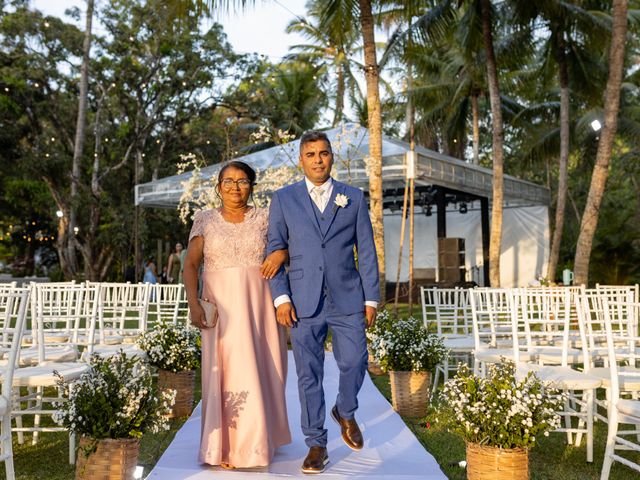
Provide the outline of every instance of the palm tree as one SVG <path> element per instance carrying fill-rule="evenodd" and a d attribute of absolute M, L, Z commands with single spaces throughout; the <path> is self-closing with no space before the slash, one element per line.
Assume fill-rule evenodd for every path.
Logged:
<path fill-rule="evenodd" d="M 364 68 L 367 91 L 367 103 L 369 139 L 369 154 L 368 163 L 370 212 L 378 260 L 380 277 L 381 299 L 385 299 L 385 284 L 386 280 L 385 271 L 383 209 L 382 170 L 382 126 L 381 105 L 379 87 L 379 66 L 377 62 L 377 56 L 375 38 L 375 27 L 371 0 L 327 0 L 324 4 L 322 15 L 321 28 L 328 28 L 337 22 L 345 21 L 352 24 L 359 20 L 362 32 L 364 57 Z"/>
<path fill-rule="evenodd" d="M 620 95 L 623 73 L 627 25 L 627 0 L 613 0 L 613 12 L 612 19 L 613 23 L 609 56 L 609 73 L 604 102 L 604 123 L 599 143 L 587 201 L 582 218 L 576 249 L 574 266 L 575 284 L 588 284 L 589 264 L 593 240 L 598 221 L 598 215 L 604 193 L 617 125 L 620 100 Z"/>
<path fill-rule="evenodd" d="M 514 1 L 510 2 L 517 21 L 526 24 L 536 23 L 544 25 L 550 33 L 540 50 L 542 55 L 539 72 L 543 84 L 548 77 L 557 75 L 557 85 L 559 89 L 559 145 L 557 197 L 551 249 L 546 275 L 551 281 L 555 278 L 560 252 L 564 224 L 568 183 L 568 165 L 570 149 L 570 66 L 573 73 L 580 76 L 580 81 L 572 81 L 574 91 L 590 83 L 586 77 L 591 76 L 580 68 L 585 63 L 577 61 L 577 57 L 586 54 L 585 49 L 580 40 L 588 37 L 592 46 L 594 38 L 603 30 L 597 17 L 579 5 L 571 4 L 558 0 L 546 0 L 539 2 L 524 2 Z M 553 83 L 552 88 L 557 87 Z"/>
<path fill-rule="evenodd" d="M 482 24 L 483 37 L 487 60 L 487 73 L 492 119 L 493 170 L 492 195 L 492 211 L 489 256 L 490 266 L 490 283 L 492 287 L 500 287 L 500 259 L 503 211 L 503 167 L 504 163 L 503 140 L 503 127 L 500 94 L 498 79 L 497 64 L 494 51 L 491 23 L 493 14 L 490 0 L 480 0 L 480 9 Z"/>
<path fill-rule="evenodd" d="M 287 33 L 297 33 L 308 39 L 311 43 L 290 46 L 290 50 L 295 51 L 288 58 L 303 61 L 309 61 L 325 67 L 335 73 L 335 98 L 334 115 L 332 126 L 336 126 L 344 119 L 344 112 L 345 96 L 347 89 L 351 92 L 358 88 L 356 80 L 351 67 L 354 63 L 352 58 L 357 50 L 358 36 L 353 23 L 346 21 L 347 15 L 341 14 L 336 16 L 337 21 L 324 29 L 320 25 L 323 4 L 318 0 L 314 0 L 308 6 L 307 18 L 299 18 L 291 22 L 287 27 Z"/>
<path fill-rule="evenodd" d="M 358 19 L 362 30 L 365 65 L 364 66 L 367 89 L 369 144 L 369 194 L 371 215 L 379 266 L 381 292 L 384 300 L 385 286 L 385 269 L 382 182 L 382 133 L 381 110 L 379 90 L 379 69 L 376 59 L 376 49 L 374 29 L 374 23 L 371 0 L 327 0 L 324 4 L 320 26 L 324 28 L 328 25 L 344 22 L 353 23 Z M 250 0 L 182 0 L 168 0 L 169 11 L 180 15 L 190 11 L 200 15 L 205 11 L 220 7 L 228 8 L 232 5 L 238 5 L 245 6 Z"/>

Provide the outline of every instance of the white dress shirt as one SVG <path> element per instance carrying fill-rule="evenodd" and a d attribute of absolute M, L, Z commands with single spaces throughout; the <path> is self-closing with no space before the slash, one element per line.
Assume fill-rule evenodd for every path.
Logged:
<path fill-rule="evenodd" d="M 305 177 L 305 183 L 309 194 L 313 202 L 317 206 L 321 213 L 324 212 L 333 192 L 333 181 L 331 177 L 328 178 L 326 182 L 319 186 L 314 185 L 309 179 Z M 276 308 L 280 305 L 286 303 L 291 303 L 291 298 L 285 294 L 277 297 L 274 301 L 274 305 Z M 365 305 L 377 308 L 378 302 L 374 301 L 365 301 Z M 319 200 L 313 189 L 322 189 L 322 194 Z"/>
<path fill-rule="evenodd" d="M 333 182 L 330 176 L 326 182 L 319 186 L 314 185 L 309 179 L 305 177 L 305 183 L 310 196 L 315 205 L 317 206 L 321 213 L 323 213 L 333 192 Z M 316 190 L 320 190 L 322 193 L 321 199 L 318 199 L 315 192 Z"/>

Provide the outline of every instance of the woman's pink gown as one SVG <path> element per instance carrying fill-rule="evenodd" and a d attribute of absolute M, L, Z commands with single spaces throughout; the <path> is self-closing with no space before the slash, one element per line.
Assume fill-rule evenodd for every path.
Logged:
<path fill-rule="evenodd" d="M 201 462 L 214 465 L 228 463 L 236 467 L 252 467 L 269 465 L 277 447 L 291 442 L 285 399 L 285 381 L 287 373 L 287 352 L 285 331 L 276 321 L 268 281 L 262 278 L 259 268 L 264 258 L 267 238 L 268 210 L 254 209 L 247 212 L 243 222 L 236 224 L 225 221 L 218 209 L 197 212 L 189 238 L 202 235 L 204 242 L 203 298 L 216 302 L 219 313 L 217 327 L 202 330 L 202 422 L 199 458 Z"/>

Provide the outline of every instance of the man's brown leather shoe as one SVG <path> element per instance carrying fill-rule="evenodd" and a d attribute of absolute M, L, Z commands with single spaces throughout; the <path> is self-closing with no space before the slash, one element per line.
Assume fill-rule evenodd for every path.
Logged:
<path fill-rule="evenodd" d="M 324 472 L 325 467 L 329 462 L 327 450 L 325 447 L 315 446 L 309 449 L 309 452 L 302 465 L 302 472 L 308 474 L 316 474 Z"/>
<path fill-rule="evenodd" d="M 354 450 L 361 450 L 363 447 L 363 438 L 359 427 L 355 419 L 345 419 L 340 416 L 337 409 L 337 406 L 334 406 L 331 411 L 331 416 L 341 428 L 342 439 L 343 439 L 347 446 Z"/>

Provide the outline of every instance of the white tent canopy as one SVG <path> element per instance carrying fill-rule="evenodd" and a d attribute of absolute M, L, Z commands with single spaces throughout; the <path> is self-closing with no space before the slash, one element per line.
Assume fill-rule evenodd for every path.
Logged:
<path fill-rule="evenodd" d="M 484 276 L 478 273 L 483 268 L 482 235 L 478 198 L 492 199 L 492 171 L 421 147 L 416 147 L 415 182 L 417 191 L 422 190 L 423 203 L 416 199 L 416 253 L 414 264 L 415 268 L 436 268 L 436 234 L 435 215 L 438 209 L 430 207 L 426 212 L 424 200 L 431 197 L 424 189 L 434 186 L 455 194 L 446 203 L 460 202 L 463 198 L 468 209 L 466 214 L 457 213 L 458 207 L 447 209 L 446 236 L 465 238 L 468 278 L 482 284 Z M 527 285 L 541 274 L 548 257 L 549 243 L 548 207 L 550 197 L 548 188 L 510 176 L 504 175 L 504 210 L 501 268 L 502 286 Z M 385 213 L 385 244 L 387 279 L 395 280 L 399 247 L 400 216 L 390 214 L 395 204 L 390 204 L 404 186 L 406 173 L 404 164 L 405 154 L 410 150 L 409 143 L 383 136 L 383 185 L 385 195 Z M 355 124 L 347 124 L 325 132 L 331 142 L 335 159 L 335 178 L 368 191 L 368 178 L 366 167 L 369 137 L 368 130 Z M 191 176 L 190 172 L 135 186 L 135 205 L 151 207 L 176 208 L 183 190 L 183 183 Z M 298 160 L 299 140 L 246 155 L 237 159 L 250 164 L 260 173 L 268 169 L 296 165 Z M 215 164 L 201 169 L 200 176 L 206 180 L 216 177 L 221 164 Z M 406 260 L 409 241 L 405 241 L 405 265 L 402 269 L 401 281 L 408 280 Z"/>

